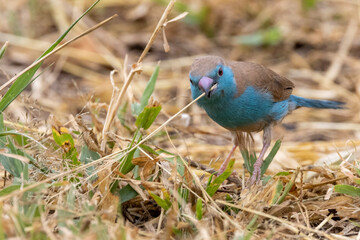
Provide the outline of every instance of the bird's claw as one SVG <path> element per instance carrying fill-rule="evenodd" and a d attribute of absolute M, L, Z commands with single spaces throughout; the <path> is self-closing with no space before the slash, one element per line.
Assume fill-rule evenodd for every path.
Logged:
<path fill-rule="evenodd" d="M 249 187 L 255 184 L 259 184 L 260 183 L 261 175 L 261 171 L 260 167 L 259 167 L 255 165 L 254 168 L 251 178 L 250 177 Z"/>

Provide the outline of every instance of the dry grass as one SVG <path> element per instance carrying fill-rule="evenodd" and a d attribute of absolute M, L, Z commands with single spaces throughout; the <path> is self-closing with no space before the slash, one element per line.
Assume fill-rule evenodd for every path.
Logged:
<path fill-rule="evenodd" d="M 1 220 L 0 235 L 9 238 L 91 239 L 95 238 L 160 239 L 360 239 L 360 198 L 334 192 L 334 185 L 345 184 L 359 187 L 359 176 L 360 116 L 359 112 L 360 80 L 359 1 L 323 0 L 314 1 L 316 5 L 306 10 L 300 3 L 313 1 L 237 1 L 178 1 L 182 5 L 159 1 L 118 1 L 102 0 L 98 6 L 78 24 L 68 37 L 76 36 L 115 13 L 119 17 L 54 54 L 44 63 L 51 66 L 3 112 L 5 125 L 36 140 L 22 143 L 11 137 L 17 148 L 33 157 L 36 163 L 29 164 L 29 177 L 13 178 L 0 165 L 1 190 L 19 183 L 20 189 L 1 195 Z M 244 184 L 249 175 L 243 169 L 243 161 L 239 151 L 235 155 L 235 168 L 240 177 L 227 179 L 212 197 L 205 189 L 213 169 L 217 169 L 231 147 L 229 134 L 210 120 L 202 109 L 191 102 L 188 78 L 188 69 L 194 58 L 204 54 L 221 55 L 229 59 L 258 62 L 293 80 L 296 85 L 295 94 L 312 98 L 340 100 L 347 103 L 348 108 L 344 110 L 325 110 L 299 109 L 285 119 L 282 125 L 275 128 L 275 139 L 282 139 L 282 146 L 266 174 L 272 176 L 264 186 L 246 189 Z M 0 62 L 0 79 L 2 85 L 31 64 L 90 4 L 86 1 L 29 1 L 15 0 L 0 2 L 0 42 L 9 41 L 9 47 Z M 135 119 L 130 105 L 140 101 L 147 82 L 159 61 L 160 70 L 153 97 L 153 106 L 162 105 L 162 111 L 149 129 L 138 131 L 145 136 L 130 144 L 136 134 Z M 64 155 L 72 148 L 67 145 L 57 146 L 54 140 L 52 128 L 62 134 L 71 133 L 80 160 L 85 155 L 84 146 L 98 154 L 97 159 L 74 167 Z M 122 174 L 124 158 L 135 149 L 139 149 L 132 160 L 138 170 Z M 288 188 L 282 200 L 275 203 L 280 187 Z M 131 186 L 133 197 L 115 190 Z M 151 195 L 153 193 L 163 199 L 165 206 L 160 207 Z M 239 44 L 249 33 L 252 46 Z M 186 11 L 190 14 L 184 19 L 170 20 Z M 118 107 L 125 109 L 120 119 L 117 113 Z M 275 34 L 264 39 L 267 30 Z M 255 134 L 255 140 L 259 143 L 262 136 Z M 199 209 L 199 198 L 203 204 Z M 203 216 L 198 217 L 200 208 Z"/>

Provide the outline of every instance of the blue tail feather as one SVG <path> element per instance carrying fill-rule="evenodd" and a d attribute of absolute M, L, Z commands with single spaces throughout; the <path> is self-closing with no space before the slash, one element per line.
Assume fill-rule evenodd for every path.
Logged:
<path fill-rule="evenodd" d="M 345 108 L 344 104 L 346 103 L 337 101 L 321 100 L 310 99 L 299 97 L 294 95 L 290 95 L 290 100 L 296 104 L 296 108 L 301 107 L 317 108 L 334 109 L 343 109 Z"/>

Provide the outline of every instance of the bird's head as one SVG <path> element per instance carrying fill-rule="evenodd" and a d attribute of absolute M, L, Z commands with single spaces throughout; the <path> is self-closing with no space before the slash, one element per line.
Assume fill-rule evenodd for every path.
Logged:
<path fill-rule="evenodd" d="M 194 99 L 201 95 L 203 92 L 206 96 L 199 100 L 199 104 L 207 102 L 215 101 L 220 98 L 226 96 L 234 95 L 234 91 L 236 90 L 233 73 L 231 69 L 221 57 L 213 56 L 204 56 L 196 59 L 192 65 L 190 71 L 190 80 L 192 95 Z"/>

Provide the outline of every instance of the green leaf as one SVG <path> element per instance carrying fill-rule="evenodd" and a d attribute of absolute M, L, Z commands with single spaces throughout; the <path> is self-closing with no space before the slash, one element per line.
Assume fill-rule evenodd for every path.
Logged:
<path fill-rule="evenodd" d="M 98 153 L 91 150 L 86 146 L 83 146 L 81 152 L 80 161 L 84 164 L 90 163 L 100 158 L 100 155 Z"/>
<path fill-rule="evenodd" d="M 279 149 L 281 145 L 281 140 L 277 140 L 274 146 L 269 154 L 264 161 L 261 167 L 261 176 L 265 173 L 268 168 L 270 164 L 273 160 Z"/>
<path fill-rule="evenodd" d="M 206 192 L 211 196 L 213 196 L 218 189 L 225 180 L 232 174 L 233 171 L 234 161 L 235 163 L 234 159 L 232 159 L 224 172 L 219 176 L 215 178 L 213 182 L 209 184 L 210 185 L 206 188 Z"/>
<path fill-rule="evenodd" d="M 120 198 L 121 203 L 127 202 L 128 201 L 136 197 L 139 194 L 129 185 L 124 186 L 126 187 L 121 188 L 118 192 L 118 194 Z"/>
<path fill-rule="evenodd" d="M 12 192 L 21 189 L 19 188 L 23 188 L 28 186 L 31 184 L 20 185 L 22 184 L 14 184 L 5 188 L 0 191 L 0 197 L 5 196 L 12 193 Z M 42 190 L 52 185 L 44 183 L 36 187 L 30 189 L 26 192 L 37 192 Z"/>
<path fill-rule="evenodd" d="M 303 10 L 308 11 L 316 6 L 317 2 L 317 0 L 302 0 L 302 6 Z"/>
<path fill-rule="evenodd" d="M 189 195 L 190 191 L 186 188 L 180 187 L 178 189 L 179 196 L 181 196 L 181 198 L 182 198 L 184 202 L 188 202 L 189 200 Z M 181 205 L 179 201 L 179 208 L 181 208 Z M 170 197 L 169 200 L 170 202 Z"/>
<path fill-rule="evenodd" d="M 265 185 L 269 182 L 268 181 L 273 177 L 269 176 L 265 176 L 261 178 L 262 184 Z"/>
<path fill-rule="evenodd" d="M 133 150 L 126 155 L 120 166 L 120 172 L 124 174 L 126 174 L 132 170 L 132 169 L 136 166 L 132 164 L 132 160 L 134 156 L 136 149 Z"/>
<path fill-rule="evenodd" d="M 75 202 L 76 196 L 75 196 L 77 191 L 76 190 L 74 186 L 72 185 L 70 188 L 66 197 L 66 209 L 73 210 L 75 209 Z"/>
<path fill-rule="evenodd" d="M 278 200 L 283 189 L 283 185 L 282 181 L 278 180 L 275 190 L 275 193 L 273 198 L 272 201 L 271 205 L 272 205 L 276 204 Z"/>
<path fill-rule="evenodd" d="M 203 216 L 203 208 L 202 199 L 200 198 L 198 198 L 196 204 L 196 216 L 198 220 L 201 220 Z"/>
<path fill-rule="evenodd" d="M 254 215 L 254 216 L 246 227 L 247 230 L 255 229 L 253 228 L 256 227 L 256 223 L 258 216 L 259 215 Z"/>
<path fill-rule="evenodd" d="M 0 112 L 3 112 L 14 99 L 27 87 L 32 78 L 36 72 L 40 67 L 42 63 L 41 61 L 40 63 L 36 65 L 32 68 L 27 71 L 17 78 L 17 80 L 13 83 L 9 89 L 5 94 L 1 100 L 0 103 Z"/>
<path fill-rule="evenodd" d="M 292 187 L 293 187 L 294 183 L 293 179 L 291 180 L 286 184 L 283 192 L 275 204 L 281 204 L 285 199 Z"/>
<path fill-rule="evenodd" d="M 250 154 L 248 150 L 244 149 L 245 150 L 241 150 L 241 153 L 244 160 L 244 164 L 246 169 L 252 174 L 253 170 L 253 166 L 256 160 L 257 160 L 256 154 L 257 153 L 253 152 Z"/>
<path fill-rule="evenodd" d="M 7 195 L 13 192 L 14 191 L 19 190 L 21 187 L 21 185 L 11 185 L 7 187 L 6 187 L 0 191 L 0 197 L 6 196 Z"/>
<path fill-rule="evenodd" d="M 176 160 L 176 166 L 177 172 L 181 175 L 179 176 L 184 176 L 185 172 L 185 166 L 180 156 L 176 156 L 174 159 Z"/>
<path fill-rule="evenodd" d="M 290 172 L 286 171 L 281 171 L 283 172 L 279 172 L 274 176 L 287 176 L 291 174 Z"/>
<path fill-rule="evenodd" d="M 1 49 L 0 50 L 0 60 L 2 58 L 6 51 L 7 50 L 8 42 L 5 42 Z"/>
<path fill-rule="evenodd" d="M 160 154 L 151 148 L 151 147 L 144 144 L 140 144 L 142 145 L 138 146 L 147 152 L 154 155 L 158 156 Z"/>
<path fill-rule="evenodd" d="M 155 69 L 146 86 L 141 98 L 140 103 L 135 102 L 131 105 L 132 111 L 134 116 L 138 116 L 144 109 L 147 105 L 150 98 L 155 88 L 155 84 L 158 76 L 159 70 L 159 65 L 157 65 Z"/>
<path fill-rule="evenodd" d="M 74 139 L 73 138 L 71 134 L 64 132 L 60 133 L 54 128 L 52 128 L 53 138 L 57 145 L 63 148 L 65 153 L 64 152 L 63 158 L 66 159 L 70 159 L 72 164 L 76 166 L 80 165 L 80 161 L 78 159 L 78 153 L 75 147 Z"/>
<path fill-rule="evenodd" d="M 3 226 L 4 228 L 3 222 L 3 218 L 5 217 L 0 217 L 0 240 L 2 240 L 6 239 L 5 236 L 6 238 L 5 232 Z M 1 213 L 3 213 L 3 204 L 1 204 L 0 207 L 0 216 L 5 216 Z"/>
<path fill-rule="evenodd" d="M 134 156 L 134 155 L 138 149 L 136 148 L 131 151 L 125 156 L 120 160 L 120 165 L 119 170 L 121 173 L 126 174 L 132 170 L 132 169 L 136 166 L 132 164 L 132 160 Z M 142 135 L 138 127 L 133 137 L 132 142 L 129 144 L 127 149 L 129 150 L 134 147 L 135 142 L 140 142 L 142 138 Z"/>
<path fill-rule="evenodd" d="M 138 116 L 139 114 L 142 110 L 140 107 L 140 103 L 136 102 L 132 103 L 131 106 L 132 113 L 134 116 Z"/>
<path fill-rule="evenodd" d="M 278 27 L 273 27 L 265 30 L 261 30 L 252 34 L 243 35 L 235 37 L 235 43 L 238 44 L 249 46 L 262 46 L 275 45 L 281 42 L 283 37 L 281 32 Z"/>
<path fill-rule="evenodd" d="M 257 228 L 257 221 L 258 215 L 255 215 L 246 227 L 247 231 L 248 231 L 244 237 L 243 239 L 246 240 L 251 240 L 254 233 Z"/>
<path fill-rule="evenodd" d="M 215 175 L 214 174 L 216 173 L 212 173 L 209 178 L 207 183 L 206 187 L 209 187 L 211 183 L 213 178 Z"/>
<path fill-rule="evenodd" d="M 7 171 L 13 176 L 17 178 L 21 178 L 22 176 L 26 181 L 28 178 L 28 164 L 24 163 L 20 160 L 2 155 L 0 155 L 0 163 L 2 164 L 6 171 Z M 5 148 L 12 154 L 24 156 L 26 155 L 21 151 L 16 148 L 11 137 L 3 135 L 2 137 L 0 134 L 0 146 L 1 148 Z M 0 132 L 5 132 L 6 128 L 4 124 L 3 117 L 3 116 L 0 112 Z"/>
<path fill-rule="evenodd" d="M 148 107 L 148 106 L 144 108 L 144 109 L 140 114 L 137 119 L 135 125 L 139 128 L 148 129 L 152 124 L 160 112 L 161 110 L 161 106 L 156 106 Z"/>
<path fill-rule="evenodd" d="M 46 147 L 42 144 L 30 136 L 24 133 L 18 132 L 15 130 L 12 130 L 8 131 L 4 131 L 0 132 L 0 136 L 4 136 L 15 135 L 24 137 L 23 141 L 25 141 L 25 143 L 21 145 L 26 145 L 27 143 L 27 141 L 25 140 L 29 139 L 33 141 L 38 144 L 38 145 L 44 149 L 46 149 Z"/>
<path fill-rule="evenodd" d="M 0 161 L 1 163 L 8 172 L 12 175 L 17 178 L 23 178 L 28 181 L 28 164 L 21 161 L 15 158 L 9 157 L 2 155 L 0 155 Z M 13 141 L 14 140 L 9 137 L 7 137 L 7 148 L 11 154 L 19 155 L 24 157 L 24 153 L 20 150 L 17 149 L 13 142 Z"/>
<path fill-rule="evenodd" d="M 6 93 L 3 97 L 0 102 L 0 112 L 3 112 L 14 99 L 32 82 L 32 79 L 37 70 L 39 69 L 43 62 L 44 61 L 41 61 L 33 67 L 28 70 L 18 77 L 16 81 L 14 82 Z M 87 14 L 100 0 L 97 0 L 94 4 L 87 9 L 77 20 L 73 22 L 69 28 L 50 46 L 38 59 L 39 59 L 44 56 L 51 52 L 66 36 L 75 25 L 79 22 L 81 18 Z"/>
<path fill-rule="evenodd" d="M 22 173 L 27 172 L 27 164 L 26 164 L 21 161 L 17 159 L 0 155 L 0 162 L 3 166 L 7 172 L 8 172 L 13 176 L 17 178 L 21 178 L 22 174 Z M 26 177 L 25 179 L 27 179 Z"/>
<path fill-rule="evenodd" d="M 100 158 L 100 156 L 97 152 L 91 151 L 86 145 L 82 147 L 80 157 L 80 162 L 85 165 L 86 164 L 90 163 Z M 90 179 L 91 182 L 97 178 L 97 174 L 93 174 L 97 171 L 96 170 L 95 166 L 91 166 L 85 169 L 85 171 L 87 176 L 92 176 Z"/>
<path fill-rule="evenodd" d="M 175 156 L 175 154 L 160 148 L 157 150 L 156 151 L 158 155 L 159 155 L 163 153 L 167 154 L 165 155 L 170 155 Z"/>
<path fill-rule="evenodd" d="M 68 133 L 59 133 L 54 127 L 52 130 L 54 140 L 58 146 L 62 147 L 65 143 L 66 144 L 70 143 L 70 147 L 73 148 L 75 144 L 74 143 L 73 137 Z"/>
<path fill-rule="evenodd" d="M 157 204 L 166 211 L 171 207 L 171 202 L 168 201 L 161 198 L 155 194 L 153 192 L 149 191 L 150 196 L 154 199 Z"/>
<path fill-rule="evenodd" d="M 334 190 L 335 188 L 335 192 L 336 192 L 348 195 L 355 197 L 360 197 L 360 188 L 354 186 L 343 184 L 338 184 L 340 185 L 335 185 Z"/>
<path fill-rule="evenodd" d="M 4 132 L 6 129 L 6 127 L 4 123 L 3 115 L 4 114 L 0 113 L 0 132 Z M 3 140 L 5 139 L 5 137 L 1 137 L 0 135 L 0 139 Z"/>
<path fill-rule="evenodd" d="M 157 65 L 148 82 L 142 96 L 140 103 L 140 111 L 141 111 L 145 108 L 148 103 L 149 100 L 155 88 L 156 81 L 159 73 L 159 65 Z"/>

